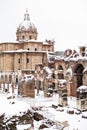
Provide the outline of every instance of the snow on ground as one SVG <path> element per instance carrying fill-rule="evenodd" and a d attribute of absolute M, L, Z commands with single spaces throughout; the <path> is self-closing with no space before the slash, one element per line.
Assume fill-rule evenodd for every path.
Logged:
<path fill-rule="evenodd" d="M 14 115 L 20 115 L 20 111 L 21 113 L 27 111 L 29 109 L 31 109 L 30 105 L 25 102 L 21 101 L 20 101 L 17 99 L 7 99 L 8 95 L 6 94 L 7 95 L 0 93 L 0 115 L 4 113 L 6 113 L 4 114 L 8 117 L 12 117 Z"/>
<path fill-rule="evenodd" d="M 38 96 L 37 95 L 35 99 L 29 98 L 19 98 L 19 100 L 22 100 L 32 105 L 33 106 L 38 106 L 36 107 L 40 106 L 44 106 L 43 107 L 41 114 L 45 115 L 46 117 L 52 119 L 54 122 L 54 120 L 57 121 L 61 122 L 68 121 L 69 127 L 64 129 L 65 130 L 87 130 L 87 119 L 83 118 L 82 119 L 82 114 L 76 115 L 78 114 L 73 113 L 75 114 L 68 114 L 67 111 L 68 108 L 66 107 L 64 107 L 64 111 L 62 112 L 58 111 L 55 109 L 51 107 L 53 103 L 54 104 L 57 105 L 58 103 L 58 96 L 56 93 L 53 97 L 49 98 L 44 98 L 42 95 L 42 94 Z M 72 109 L 71 106 L 75 106 L 77 104 L 73 104 L 75 99 L 73 99 L 70 104 L 70 109 Z M 37 126 L 35 126 L 35 130 L 38 130 L 38 126 L 40 125 L 39 122 L 34 124 Z M 48 130 L 46 127 L 44 130 Z M 70 96 L 69 103 L 71 98 Z M 51 130 L 51 128 L 49 129 Z M 74 110 L 75 112 L 75 109 Z M 87 116 L 87 113 L 86 114 Z"/>
<path fill-rule="evenodd" d="M 30 128 L 32 126 L 29 124 L 25 125 L 17 125 L 17 130 L 26 130 Z"/>
<path fill-rule="evenodd" d="M 48 108 L 48 111 L 51 113 L 55 116 L 55 120 L 58 121 L 62 122 L 67 121 L 68 121 L 69 126 L 69 130 L 75 130 L 73 129 L 78 130 L 87 130 L 87 124 L 86 126 L 87 120 L 87 119 L 82 118 L 81 115 L 80 113 L 80 115 L 72 114 L 67 114 L 66 110 L 67 112 L 67 108 L 64 108 L 64 112 L 56 111 L 54 111 L 56 110 L 52 108 Z"/>
<path fill-rule="evenodd" d="M 68 114 L 67 111 L 68 108 L 66 107 L 62 108 L 65 110 L 63 111 L 58 111 L 58 110 L 51 107 L 53 103 L 54 104 L 58 104 L 58 95 L 56 94 L 53 95 L 55 96 L 48 98 L 44 98 L 42 91 L 39 95 L 40 96 L 35 96 L 35 98 L 32 98 L 20 97 L 16 95 L 16 98 L 12 99 L 8 99 L 6 98 L 10 95 L 9 94 L 0 92 L 0 114 L 5 113 L 8 117 L 13 115 L 17 115 L 21 113 L 19 112 L 23 112 L 26 111 L 30 108 L 31 110 L 31 106 L 37 106 L 35 107 L 41 106 L 43 107 L 41 111 L 42 114 L 48 118 L 49 118 L 54 121 L 65 122 L 63 121 L 68 121 L 69 127 L 64 129 L 65 130 L 87 130 L 87 118 L 82 118 L 82 114 L 87 115 L 87 112 L 84 112 L 78 115 L 74 113 L 75 114 Z M 35 127 L 34 125 L 34 130 L 38 130 L 39 124 L 40 126 L 39 122 L 36 122 L 34 123 Z M 55 128 L 50 128 L 50 130 L 54 129 Z M 73 102 L 70 105 L 71 108 Z M 46 127 L 44 130 L 48 130 Z"/>

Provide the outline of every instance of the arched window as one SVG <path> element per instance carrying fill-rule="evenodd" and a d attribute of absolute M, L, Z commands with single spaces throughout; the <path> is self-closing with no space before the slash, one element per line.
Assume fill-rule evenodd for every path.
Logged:
<path fill-rule="evenodd" d="M 37 48 L 35 48 L 35 51 L 37 51 Z"/>
<path fill-rule="evenodd" d="M 60 65 L 59 64 L 58 70 L 63 70 L 63 67 Z"/>
<path fill-rule="evenodd" d="M 29 39 L 32 39 L 32 36 L 30 34 Z"/>
<path fill-rule="evenodd" d="M 83 83 L 83 72 L 84 68 L 82 64 L 77 64 L 74 69 L 74 72 L 76 76 L 77 86 L 77 88 L 81 86 Z"/>

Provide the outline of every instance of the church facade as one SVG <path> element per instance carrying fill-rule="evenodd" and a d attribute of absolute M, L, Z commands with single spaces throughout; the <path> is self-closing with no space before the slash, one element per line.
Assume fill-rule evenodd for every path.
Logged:
<path fill-rule="evenodd" d="M 30 16 L 29 18 L 28 10 L 26 10 L 26 13 L 24 15 L 24 19 L 18 27 L 16 32 L 16 36 L 17 38 L 15 42 L 5 42 L 0 44 L 0 82 L 4 82 L 9 83 L 12 81 L 12 73 L 16 77 L 15 80 L 17 80 L 16 78 L 18 78 L 18 71 L 21 70 L 31 70 L 29 71 L 35 70 L 35 68 L 36 64 L 40 64 L 45 63 L 46 65 L 47 59 L 47 52 L 54 52 L 54 41 L 48 40 L 47 40 L 44 42 L 38 40 L 38 33 L 37 29 L 34 24 L 30 21 Z"/>

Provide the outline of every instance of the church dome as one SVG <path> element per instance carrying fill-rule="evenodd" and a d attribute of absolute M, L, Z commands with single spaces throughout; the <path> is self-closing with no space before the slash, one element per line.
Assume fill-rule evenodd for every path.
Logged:
<path fill-rule="evenodd" d="M 18 29 L 21 31 L 22 30 L 29 31 L 36 32 L 36 29 L 34 24 L 27 20 L 25 21 L 24 21 L 19 25 Z"/>
<path fill-rule="evenodd" d="M 26 40 L 26 35 L 29 36 L 27 39 L 27 41 L 28 39 L 32 39 L 33 38 L 33 39 L 37 39 L 37 29 L 34 24 L 30 21 L 30 18 L 29 18 L 29 13 L 28 13 L 28 10 L 26 10 L 26 13 L 24 14 L 24 19 L 23 22 L 18 26 L 16 34 L 17 35 L 17 40 L 23 40 L 23 38 L 21 38 L 21 37 L 24 37 L 24 40 Z M 19 37 L 20 32 L 21 33 L 21 37 Z M 26 34 L 24 34 L 25 32 Z M 25 35 L 25 36 L 22 36 Z M 30 38 L 29 38 L 30 37 Z"/>
<path fill-rule="evenodd" d="M 26 13 L 24 15 L 24 19 L 22 23 L 21 23 L 17 29 L 17 30 L 22 31 L 20 30 L 28 31 L 37 32 L 37 30 L 35 26 L 30 20 L 28 12 L 28 10 L 26 10 Z"/>

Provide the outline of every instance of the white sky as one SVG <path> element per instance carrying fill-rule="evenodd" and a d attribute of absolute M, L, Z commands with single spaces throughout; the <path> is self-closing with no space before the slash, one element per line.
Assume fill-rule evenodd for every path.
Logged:
<path fill-rule="evenodd" d="M 38 39 L 45 40 L 46 38 L 49 39 L 54 39 L 55 41 L 55 50 L 64 50 L 68 48 L 74 48 L 82 43 L 85 44 L 87 43 L 87 0 L 0 0 L 0 42 L 7 41 L 12 41 L 16 40 L 16 29 L 21 22 L 22 22 L 24 18 L 24 14 L 27 8 L 30 15 L 30 20 L 34 23 L 37 28 L 38 32 Z"/>

